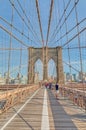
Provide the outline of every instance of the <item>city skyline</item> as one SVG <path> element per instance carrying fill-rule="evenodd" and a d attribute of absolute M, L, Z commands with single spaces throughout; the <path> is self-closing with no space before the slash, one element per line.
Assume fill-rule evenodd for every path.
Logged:
<path fill-rule="evenodd" d="M 31 1 L 32 0 L 28 1 L 21 0 L 21 1 L 20 5 L 17 0 L 14 1 L 8 0 L 5 1 L 5 5 L 3 0 L 1 0 L 0 3 L 0 71 L 3 76 L 4 72 L 6 72 L 11 71 L 16 73 L 10 73 L 15 77 L 20 70 L 23 75 L 27 75 L 28 71 L 28 62 L 29 58 L 28 57 L 28 47 L 32 46 L 35 47 L 41 47 L 46 46 L 46 42 L 48 47 L 51 47 L 62 46 L 63 52 L 62 51 L 64 72 L 70 72 L 71 69 L 71 73 L 77 73 L 80 71 L 85 72 L 86 72 L 86 66 L 85 68 L 86 60 L 86 48 L 85 50 L 86 42 L 86 34 L 85 30 L 83 31 L 86 25 L 86 19 L 85 21 L 86 16 L 85 14 L 86 6 L 85 8 L 86 2 L 86 1 L 82 0 L 78 1 L 79 0 L 73 0 L 69 2 L 68 0 L 65 1 L 65 4 L 59 0 L 57 1 L 54 0 L 54 2 L 51 20 L 51 25 L 49 31 L 48 44 L 47 41 L 47 34 L 49 23 L 48 25 L 49 19 L 49 14 L 50 8 L 46 8 L 51 6 L 51 1 L 49 0 L 44 0 L 44 4 L 43 5 L 42 0 L 39 0 L 39 4 L 40 16 L 41 23 L 43 36 L 43 40 L 42 42 L 41 36 L 38 17 L 37 12 L 35 0 Z M 53 72 L 56 76 L 55 67 L 54 65 L 52 69 L 52 67 L 48 67 L 48 68 L 50 70 L 50 74 L 51 76 Z M 79 35 L 77 35 L 77 21 L 78 20 L 78 24 L 79 31 Z M 77 15 L 78 18 L 76 21 L 75 1 L 76 5 Z M 42 68 L 41 66 L 40 70 L 41 76 L 42 74 Z M 65 15 L 63 18 L 62 15 L 64 13 L 64 9 L 65 11 Z M 80 42 L 81 51 L 79 48 L 79 40 Z M 51 66 L 54 64 L 52 60 Z M 67 5 L 68 5 L 67 9 L 65 10 Z M 10 30 L 12 32 L 12 36 L 10 32 Z M 12 50 L 10 52 L 10 46 Z M 39 70 L 39 66 L 37 70 L 38 72 Z M 78 70 L 78 71 L 75 71 L 75 69 Z M 40 64 L 39 61 L 38 64 Z M 46 18 L 45 16 L 46 13 Z M 23 20 L 24 17 L 24 22 Z"/>

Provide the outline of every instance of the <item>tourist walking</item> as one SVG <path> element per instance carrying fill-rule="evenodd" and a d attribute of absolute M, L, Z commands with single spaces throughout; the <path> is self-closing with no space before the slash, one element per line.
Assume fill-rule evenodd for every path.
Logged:
<path fill-rule="evenodd" d="M 59 90 L 59 86 L 57 82 L 55 86 L 56 93 L 55 94 L 57 100 L 58 98 Z"/>

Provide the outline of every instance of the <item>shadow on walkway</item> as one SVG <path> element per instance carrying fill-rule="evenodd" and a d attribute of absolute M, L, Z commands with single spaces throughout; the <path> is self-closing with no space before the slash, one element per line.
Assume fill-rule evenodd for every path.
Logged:
<path fill-rule="evenodd" d="M 18 116 L 22 119 L 23 123 L 24 121 L 26 125 L 32 130 L 34 130 L 34 129 L 30 124 L 30 123 L 26 121 L 22 115 L 18 113 L 17 112 L 15 108 L 12 109 L 17 113 L 17 117 Z"/>
<path fill-rule="evenodd" d="M 64 109 L 60 103 L 59 100 L 57 100 L 52 92 L 52 90 L 48 90 L 48 94 L 50 102 L 52 114 L 53 116 L 55 128 L 57 130 L 79 130 L 77 128 L 71 119 L 71 118 L 64 110 Z"/>

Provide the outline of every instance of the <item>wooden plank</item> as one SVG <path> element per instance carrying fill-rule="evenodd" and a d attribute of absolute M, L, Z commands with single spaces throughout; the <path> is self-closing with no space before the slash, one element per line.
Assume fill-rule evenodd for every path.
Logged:
<path fill-rule="evenodd" d="M 47 101 L 48 105 L 49 121 L 50 130 L 85 130 L 86 128 L 86 114 L 80 109 L 76 106 L 75 106 L 68 100 L 60 96 L 59 95 L 60 100 L 56 100 L 54 94 L 55 96 L 55 92 L 56 91 L 47 89 L 48 97 Z M 43 106 L 44 92 L 44 88 L 41 88 L 40 90 L 31 100 L 15 117 L 7 126 L 4 130 L 32 130 L 41 130 L 42 112 Z M 5 113 L 1 115 L 0 116 L 0 128 L 16 113 L 25 102 L 25 99 L 22 99 L 22 102 L 14 107 L 10 109 Z M 30 95 L 28 96 L 31 96 L 31 92 Z M 26 98 L 29 99 L 30 97 Z"/>
<path fill-rule="evenodd" d="M 60 96 L 62 95 L 59 95 L 59 98 L 61 100 L 56 100 L 54 94 L 55 96 L 55 92 L 53 89 L 51 93 L 51 91 L 48 91 L 50 102 L 52 114 L 54 119 L 52 120 L 54 120 L 55 128 L 56 130 L 60 129 L 58 130 L 65 130 L 63 129 L 68 130 L 66 129 L 71 130 L 71 129 L 78 130 L 76 129 L 81 130 L 85 130 L 86 128 L 86 113 L 83 111 L 78 107 L 73 104 L 72 103 L 72 102 Z"/>
<path fill-rule="evenodd" d="M 18 113 L 16 117 L 12 120 L 10 124 L 9 123 L 5 129 L 8 130 L 14 130 L 19 129 L 17 130 L 22 129 L 20 130 L 31 129 L 29 130 L 33 129 L 37 129 L 37 130 L 41 128 L 41 119 L 42 107 L 43 103 L 41 102 L 43 102 L 43 98 L 42 98 L 43 96 L 43 90 L 40 90 L 41 92 L 35 96 L 33 98 L 23 109 L 22 111 Z M 13 107 L 15 108 L 13 109 L 15 113 L 19 110 L 17 109 L 20 108 L 17 104 L 17 107 Z M 26 101 L 21 102 L 23 103 Z"/>

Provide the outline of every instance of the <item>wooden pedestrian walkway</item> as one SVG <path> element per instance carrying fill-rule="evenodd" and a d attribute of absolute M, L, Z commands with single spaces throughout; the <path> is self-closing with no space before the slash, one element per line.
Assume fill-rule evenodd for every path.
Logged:
<path fill-rule="evenodd" d="M 23 99 L 21 103 L 19 104 L 18 104 L 12 108 L 11 108 L 6 112 L 0 115 L 0 130 L 86 130 L 86 113 L 82 110 L 76 106 L 73 105 L 69 100 L 65 99 L 59 95 L 59 100 L 56 100 L 54 94 L 55 94 L 54 90 L 45 89 L 44 86 L 33 93 L 31 93 L 29 94 L 27 99 Z"/>

